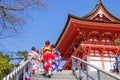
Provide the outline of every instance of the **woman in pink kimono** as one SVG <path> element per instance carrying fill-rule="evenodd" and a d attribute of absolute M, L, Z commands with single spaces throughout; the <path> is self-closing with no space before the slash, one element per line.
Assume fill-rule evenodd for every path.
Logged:
<path fill-rule="evenodd" d="M 32 73 L 35 74 L 37 72 L 39 72 L 40 67 L 39 63 L 40 64 L 39 60 L 40 58 L 36 49 L 34 48 L 36 47 L 32 47 L 31 51 L 32 50 L 30 53 L 30 55 L 34 57 L 34 59 L 32 61 Z"/>

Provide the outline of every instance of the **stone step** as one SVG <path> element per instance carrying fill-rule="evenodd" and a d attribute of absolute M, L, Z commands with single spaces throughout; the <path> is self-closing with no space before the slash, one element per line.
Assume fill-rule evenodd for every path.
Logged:
<path fill-rule="evenodd" d="M 76 80 L 76 79 L 72 74 L 71 70 L 64 70 L 61 72 L 54 72 L 52 76 L 50 77 L 52 78 L 45 77 L 42 75 L 40 75 L 44 72 L 34 74 L 31 76 L 31 80 Z"/>

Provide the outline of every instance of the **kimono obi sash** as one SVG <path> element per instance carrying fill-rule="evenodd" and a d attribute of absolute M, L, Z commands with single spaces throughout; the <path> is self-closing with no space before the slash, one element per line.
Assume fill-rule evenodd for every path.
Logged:
<path fill-rule="evenodd" d="M 43 53 L 52 53 L 52 51 L 51 47 L 44 47 L 43 49 Z"/>

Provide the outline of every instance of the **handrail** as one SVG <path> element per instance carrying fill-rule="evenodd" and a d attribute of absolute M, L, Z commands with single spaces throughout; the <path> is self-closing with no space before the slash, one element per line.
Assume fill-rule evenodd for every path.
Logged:
<path fill-rule="evenodd" d="M 29 59 L 24 62 L 24 63 L 14 70 L 9 74 L 2 79 L 3 80 L 19 80 L 20 76 L 23 75 L 23 80 L 25 80 L 25 71 L 27 67 L 28 69 L 31 68 L 30 66 L 32 65 L 30 64 L 33 58 L 33 56 L 31 56 L 28 58 Z M 28 66 L 29 66 L 29 67 L 28 67 Z"/>
<path fill-rule="evenodd" d="M 101 72 L 111 77 L 112 78 L 117 79 L 115 80 L 120 80 L 120 76 L 115 75 L 111 73 L 107 72 L 96 66 L 94 66 L 94 65 L 87 62 L 81 59 L 74 56 L 71 56 L 72 60 L 72 70 L 73 74 L 78 80 L 82 80 L 83 76 L 83 72 L 87 77 L 87 80 L 89 80 L 89 78 L 93 80 L 95 80 L 88 72 L 88 65 L 93 68 L 97 70 L 97 80 L 102 80 L 100 76 L 101 75 L 100 72 Z M 86 72 L 82 70 L 81 66 L 81 62 L 82 63 L 86 64 Z M 76 70 L 77 68 L 79 72 L 79 76 L 76 75 Z"/>

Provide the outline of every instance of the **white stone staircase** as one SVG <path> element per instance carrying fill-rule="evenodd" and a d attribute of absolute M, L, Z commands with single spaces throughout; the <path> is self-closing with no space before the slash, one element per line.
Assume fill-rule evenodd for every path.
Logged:
<path fill-rule="evenodd" d="M 31 80 L 78 80 L 73 76 L 72 71 L 73 70 L 64 70 L 61 72 L 57 72 L 53 73 L 52 77 L 50 78 L 45 77 L 40 74 L 42 74 L 42 70 L 41 73 L 37 73 L 32 75 L 31 78 Z M 101 80 L 116 80 L 112 78 L 107 75 L 106 75 L 102 73 L 101 74 Z M 89 72 L 91 76 L 92 75 L 93 76 L 95 80 L 99 80 L 97 78 L 97 74 L 94 70 L 93 72 Z M 87 80 L 87 78 L 85 74 L 83 74 L 83 76 L 82 80 Z M 120 76 L 120 74 L 114 73 L 112 74 Z M 89 80 L 91 80 L 90 78 Z M 77 72 L 77 74 L 78 74 L 78 73 Z"/>

